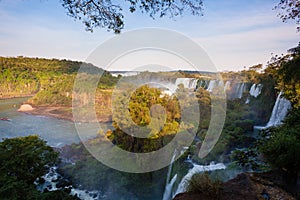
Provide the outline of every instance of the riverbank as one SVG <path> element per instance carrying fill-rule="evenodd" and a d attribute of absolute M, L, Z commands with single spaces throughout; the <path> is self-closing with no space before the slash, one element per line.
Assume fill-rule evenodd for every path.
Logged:
<path fill-rule="evenodd" d="M 4 100 L 18 98 L 29 98 L 34 96 L 34 94 L 22 94 L 24 95 L 20 94 L 5 94 L 7 95 L 0 94 L 0 100 Z"/>
<path fill-rule="evenodd" d="M 58 119 L 62 119 L 67 120 L 74 122 L 74 120 L 72 112 L 72 107 L 54 106 L 33 106 L 33 109 L 24 111 L 20 110 L 19 112 L 22 112 L 27 114 L 44 116 L 53 117 Z M 98 122 L 110 122 L 112 121 L 111 116 L 107 115 L 108 116 L 98 116 Z M 88 122 L 83 120 L 81 121 L 78 122 Z"/>

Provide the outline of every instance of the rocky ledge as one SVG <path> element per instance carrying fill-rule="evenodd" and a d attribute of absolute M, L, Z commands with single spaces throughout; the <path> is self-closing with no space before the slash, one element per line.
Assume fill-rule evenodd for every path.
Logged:
<path fill-rule="evenodd" d="M 284 184 L 282 179 L 278 178 L 278 176 L 274 173 L 261 173 L 263 174 L 255 173 L 244 173 L 239 175 L 235 178 L 223 184 L 218 197 L 212 197 L 205 193 L 194 193 L 188 192 L 179 194 L 172 200 L 216 200 L 214 199 L 223 200 L 234 200 L 238 199 L 249 200 L 272 200 L 270 199 L 279 200 L 279 199 L 286 200 L 295 200 L 299 198 L 299 185 L 294 188 L 288 187 Z"/>

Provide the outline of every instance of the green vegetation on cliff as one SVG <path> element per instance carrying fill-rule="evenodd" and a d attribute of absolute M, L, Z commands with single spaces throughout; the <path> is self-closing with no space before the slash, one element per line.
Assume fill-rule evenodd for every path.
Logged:
<path fill-rule="evenodd" d="M 268 129 L 262 130 L 256 143 L 250 148 L 243 151 L 240 150 L 235 152 L 233 156 L 238 163 L 243 166 L 247 166 L 255 170 L 257 169 L 259 163 L 265 162 L 265 165 L 270 168 L 268 169 L 279 170 L 288 184 L 295 185 L 299 176 L 300 162 L 300 144 L 300 125 L 300 108 L 299 104 L 300 90 L 299 91 L 300 86 L 299 73 L 300 73 L 299 62 L 300 61 L 299 50 L 292 53 L 281 57 L 274 57 L 267 68 L 265 70 L 263 74 L 266 80 L 274 80 L 274 87 L 284 92 L 284 96 L 292 103 L 292 107 L 282 125 L 275 127 L 269 127 Z"/>
<path fill-rule="evenodd" d="M 278 88 L 284 91 L 284 95 L 292 104 L 293 109 L 291 110 L 281 126 L 277 127 L 271 128 L 263 132 L 263 138 L 261 139 L 259 148 L 263 154 L 266 161 L 270 163 L 273 168 L 282 170 L 287 176 L 288 182 L 296 184 L 300 171 L 300 79 L 299 81 L 300 73 L 300 52 L 299 49 L 283 57 L 275 57 L 274 60 L 266 70 L 268 72 L 273 74 L 278 79 Z"/>
<path fill-rule="evenodd" d="M 102 74 L 98 84 L 98 89 L 103 89 L 112 88 L 119 78 L 113 77 L 110 73 L 94 66 L 92 64 L 88 64 L 81 62 L 65 60 L 52 59 L 32 58 L 20 57 L 12 58 L 0 57 L 0 98 L 5 98 L 27 96 L 34 96 L 28 101 L 32 104 L 41 106 L 42 105 L 50 105 L 71 106 L 72 102 L 72 93 L 74 81 L 77 73 L 80 67 L 87 69 L 86 71 L 92 73 L 87 76 L 94 76 L 94 74 Z"/>

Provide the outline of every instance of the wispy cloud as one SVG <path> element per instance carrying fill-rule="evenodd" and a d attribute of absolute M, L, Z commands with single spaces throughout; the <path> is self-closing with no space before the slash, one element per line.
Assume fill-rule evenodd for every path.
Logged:
<path fill-rule="evenodd" d="M 131 29 L 142 28 L 146 26 L 152 26 L 170 29 L 181 32 L 189 36 L 200 44 L 207 52 L 220 70 L 235 70 L 240 69 L 244 66 L 248 66 L 259 63 L 264 63 L 269 60 L 272 52 L 276 54 L 284 53 L 287 49 L 296 45 L 299 41 L 299 36 L 296 32 L 295 26 L 291 23 L 287 24 L 281 22 L 272 9 L 276 4 L 276 0 L 255 0 L 251 1 L 229 0 L 225 1 L 218 0 L 214 1 L 205 1 L 205 17 L 197 17 L 185 16 L 174 21 L 167 19 L 161 19 L 153 20 L 143 15 L 143 17 L 127 14 L 125 23 L 126 27 Z M 81 22 L 75 21 L 66 15 L 64 10 L 58 1 L 24 1 L 20 0 L 14 1 L 4 0 L 0 1 L 0 55 L 7 56 L 14 56 L 21 55 L 37 57 L 46 57 L 50 58 L 54 57 L 78 60 L 83 60 L 102 42 L 114 35 L 103 29 L 97 30 L 93 33 L 86 32 Z"/>
<path fill-rule="evenodd" d="M 278 54 L 285 53 L 287 49 L 292 47 L 296 45 L 298 41 L 297 38 L 297 33 L 295 33 L 295 28 L 290 26 L 280 26 L 278 27 L 272 27 L 261 29 L 252 30 L 234 33 L 215 36 L 198 38 L 197 40 L 204 48 L 210 56 L 211 56 L 217 67 L 221 69 L 234 70 L 240 69 L 244 66 L 249 66 L 260 63 L 264 64 L 269 60 L 272 53 Z"/>

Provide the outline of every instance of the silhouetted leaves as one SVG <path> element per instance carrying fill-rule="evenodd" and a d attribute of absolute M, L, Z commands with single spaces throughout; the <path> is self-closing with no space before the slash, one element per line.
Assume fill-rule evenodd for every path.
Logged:
<path fill-rule="evenodd" d="M 120 33 L 124 26 L 124 10 L 127 9 L 132 13 L 136 12 L 138 10 L 149 15 L 153 19 L 157 16 L 161 17 L 168 16 L 172 18 L 183 14 L 184 11 L 189 11 L 193 15 L 202 15 L 202 0 L 198 0 L 194 1 L 190 0 L 165 0 L 159 1 L 137 0 L 126 0 L 125 2 L 121 3 L 117 1 L 105 0 L 62 0 L 63 7 L 67 10 L 67 14 L 72 17 L 83 22 L 85 26 L 87 31 L 91 31 L 98 27 L 105 28 L 109 31 L 112 30 L 116 33 Z"/>

